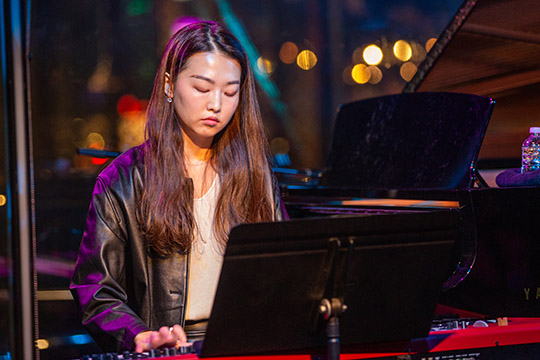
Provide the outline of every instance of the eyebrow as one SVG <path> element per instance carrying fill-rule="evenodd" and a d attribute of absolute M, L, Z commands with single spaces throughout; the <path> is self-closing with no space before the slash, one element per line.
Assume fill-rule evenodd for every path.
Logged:
<path fill-rule="evenodd" d="M 212 84 L 215 84 L 215 81 L 206 77 L 205 77 L 201 75 L 193 75 L 190 77 L 202 80 L 208 82 Z M 238 84 L 239 86 L 240 82 L 239 80 L 235 80 L 227 82 L 227 85 Z"/>

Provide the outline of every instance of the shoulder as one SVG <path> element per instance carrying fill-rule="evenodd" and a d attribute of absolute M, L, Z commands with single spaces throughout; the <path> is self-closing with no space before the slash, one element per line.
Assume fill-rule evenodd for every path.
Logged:
<path fill-rule="evenodd" d="M 126 151 L 113 160 L 106 168 L 104 168 L 98 176 L 98 182 L 102 183 L 102 185 L 108 188 L 121 188 L 127 185 L 133 186 L 136 182 L 140 182 L 141 180 L 144 167 L 144 151 L 145 143 L 144 143 Z"/>

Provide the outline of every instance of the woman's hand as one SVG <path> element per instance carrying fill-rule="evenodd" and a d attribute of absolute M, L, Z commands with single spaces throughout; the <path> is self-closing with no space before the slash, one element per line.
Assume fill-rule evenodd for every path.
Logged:
<path fill-rule="evenodd" d="M 135 352 L 141 353 L 141 352 L 162 347 L 176 347 L 189 345 L 187 342 L 187 338 L 185 333 L 181 326 L 177 324 L 169 328 L 163 326 L 157 331 L 147 331 L 139 333 L 134 339 L 135 347 Z"/>

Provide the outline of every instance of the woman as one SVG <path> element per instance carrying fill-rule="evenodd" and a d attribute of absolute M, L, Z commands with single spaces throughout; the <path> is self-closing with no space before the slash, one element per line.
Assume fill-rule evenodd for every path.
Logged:
<path fill-rule="evenodd" d="M 217 284 L 224 249 L 230 228 L 238 223 L 281 220 L 283 212 L 269 162 L 267 141 L 258 106 L 253 75 L 246 55 L 237 39 L 221 25 L 213 22 L 201 22 L 184 27 L 171 38 L 161 60 L 147 112 L 146 142 L 124 153 L 116 159 L 98 176 L 75 270 L 70 287 L 83 312 L 83 324 L 103 350 L 134 349 L 139 352 L 163 346 L 179 345 L 203 336 Z"/>

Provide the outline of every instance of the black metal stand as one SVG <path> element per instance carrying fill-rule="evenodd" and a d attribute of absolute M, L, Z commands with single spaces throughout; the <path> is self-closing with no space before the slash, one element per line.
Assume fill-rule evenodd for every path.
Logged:
<path fill-rule="evenodd" d="M 347 307 L 344 302 L 345 288 L 354 250 L 354 237 L 348 237 L 344 242 L 338 238 L 330 238 L 328 242 L 328 248 L 325 260 L 322 264 L 320 273 L 314 293 L 314 298 L 321 299 L 317 305 L 317 311 L 313 313 L 312 329 L 316 331 L 318 327 L 318 321 L 322 315 L 326 323 L 327 345 L 327 360 L 339 360 L 340 356 L 340 324 L 339 319 L 342 313 L 346 311 Z M 341 247 L 347 247 L 347 255 L 344 261 L 340 261 L 338 254 Z"/>
<path fill-rule="evenodd" d="M 338 298 L 332 298 L 330 302 L 328 299 L 323 299 L 319 308 L 319 311 L 324 318 L 328 320 L 326 329 L 327 337 L 327 354 L 328 360 L 340 360 L 340 340 L 339 317 L 348 307 Z"/>
<path fill-rule="evenodd" d="M 340 355 L 339 322 L 339 318 L 336 316 L 334 316 L 329 319 L 327 326 L 327 348 L 328 360 L 340 360 Z"/>

